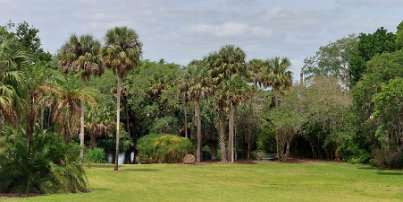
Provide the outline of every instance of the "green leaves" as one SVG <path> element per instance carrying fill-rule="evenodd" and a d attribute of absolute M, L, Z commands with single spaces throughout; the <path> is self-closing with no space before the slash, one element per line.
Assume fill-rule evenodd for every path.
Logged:
<path fill-rule="evenodd" d="M 133 30 L 129 28 L 125 27 L 115 27 L 115 28 L 108 30 L 105 37 L 106 41 L 105 47 L 102 48 L 100 53 L 102 62 L 106 67 L 111 69 L 121 78 L 126 77 L 129 71 L 136 67 L 140 64 L 140 59 L 142 52 L 142 45 L 138 38 L 137 33 Z"/>
<path fill-rule="evenodd" d="M 5 193 L 56 193 L 83 192 L 87 191 L 87 180 L 82 166 L 78 157 L 79 151 L 78 145 L 72 144 L 67 144 L 56 134 L 46 131 L 42 133 L 36 133 L 29 149 L 25 137 L 25 131 L 19 127 L 15 130 L 8 127 L 0 131 L 0 162 L 0 192 Z"/>
<path fill-rule="evenodd" d="M 350 35 L 347 37 L 342 38 L 334 42 L 332 42 L 325 46 L 321 46 L 313 57 L 309 57 L 304 60 L 304 66 L 302 70 L 307 79 L 314 77 L 312 76 L 322 75 L 333 76 L 341 80 L 345 87 L 349 87 L 351 78 L 350 77 L 350 65 L 352 62 L 354 57 L 358 56 L 359 53 L 358 48 L 359 39 L 354 35 Z"/>
<path fill-rule="evenodd" d="M 403 127 L 403 78 L 400 77 L 395 79 L 390 80 L 387 84 L 383 84 L 380 92 L 376 94 L 374 99 L 375 105 L 375 110 L 373 114 L 379 124 L 376 133 L 381 142 L 386 143 L 390 149 L 397 149 L 402 144 L 403 133 L 402 135 Z"/>
<path fill-rule="evenodd" d="M 68 41 L 62 47 L 57 55 L 58 63 L 60 67 L 64 73 L 69 73 L 73 72 L 76 73 L 81 72 L 82 80 L 88 80 L 90 76 L 96 75 L 99 76 L 104 72 L 99 55 L 101 46 L 99 41 L 94 39 L 91 35 L 84 35 L 80 36 L 72 35 Z"/>

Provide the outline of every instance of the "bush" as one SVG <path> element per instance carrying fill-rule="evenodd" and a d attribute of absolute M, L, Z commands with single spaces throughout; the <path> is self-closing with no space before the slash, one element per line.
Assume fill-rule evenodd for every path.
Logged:
<path fill-rule="evenodd" d="M 93 149 L 88 149 L 85 155 L 85 159 L 90 162 L 93 163 L 104 163 L 105 161 L 105 153 L 103 149 L 101 148 L 91 148 Z"/>
<path fill-rule="evenodd" d="M 359 145 L 355 143 L 351 140 L 347 140 L 342 142 L 338 149 L 339 149 L 342 159 L 347 161 L 350 163 L 368 163 L 370 159 L 371 156 L 370 153 L 363 149 L 359 147 Z"/>
<path fill-rule="evenodd" d="M 175 135 L 165 134 L 153 134 L 142 137 L 138 140 L 137 147 L 138 153 L 136 158 L 137 162 L 144 163 L 167 163 L 182 162 L 183 158 L 187 153 L 191 153 L 193 150 L 193 146 L 191 142 L 186 138 Z"/>
<path fill-rule="evenodd" d="M 87 181 L 84 170 L 80 162 L 79 155 L 80 149 L 77 144 L 66 144 L 64 140 L 57 134 L 49 132 L 39 133 L 34 135 L 33 140 L 29 149 L 26 139 L 24 130 L 18 129 L 5 128 L 1 133 L 0 140 L 0 193 L 54 193 L 83 192 L 88 191 L 86 184 Z"/>
<path fill-rule="evenodd" d="M 396 169 L 400 169 L 403 168 L 403 152 L 401 151 L 396 151 L 390 150 L 392 151 L 386 151 L 379 149 L 375 151 L 374 159 L 371 160 L 371 164 L 372 164 L 377 167 L 382 168 Z"/>

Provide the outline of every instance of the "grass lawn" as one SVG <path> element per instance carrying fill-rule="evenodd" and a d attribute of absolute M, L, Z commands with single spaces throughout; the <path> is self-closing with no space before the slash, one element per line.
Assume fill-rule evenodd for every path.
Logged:
<path fill-rule="evenodd" d="M 93 202 L 100 201 L 112 202 L 117 201 L 204 201 L 208 202 L 217 201 L 321 201 L 329 202 L 334 201 L 403 201 L 403 171 L 381 171 L 365 165 L 355 165 L 344 163 L 321 162 L 309 163 L 288 163 L 266 162 L 268 163 L 244 164 L 229 164 L 213 163 L 204 165 L 190 166 L 170 164 L 136 165 L 123 165 L 120 172 L 112 172 L 113 166 L 106 164 L 95 165 L 87 169 L 87 173 L 92 191 L 90 193 L 46 195 L 28 198 L 9 199 L 5 201 L 66 201 L 70 202 L 85 201 Z"/>

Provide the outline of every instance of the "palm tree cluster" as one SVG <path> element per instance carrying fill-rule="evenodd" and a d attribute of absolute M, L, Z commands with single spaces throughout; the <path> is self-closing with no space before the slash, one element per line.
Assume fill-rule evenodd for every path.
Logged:
<path fill-rule="evenodd" d="M 234 162 L 236 157 L 235 150 L 235 143 L 236 115 L 239 104 L 251 97 L 255 92 L 257 87 L 273 88 L 273 102 L 278 106 L 279 97 L 284 90 L 292 85 L 292 80 L 291 72 L 288 69 L 290 65 L 288 58 L 281 58 L 277 57 L 266 61 L 256 59 L 246 62 L 246 54 L 242 49 L 233 45 L 226 45 L 216 52 L 211 53 L 199 61 L 191 61 L 185 70 L 186 72 L 180 88 L 183 99 L 193 101 L 195 108 L 195 114 L 197 121 L 197 138 L 196 161 L 200 162 L 202 138 L 200 111 L 200 103 L 202 98 L 210 97 L 214 97 L 217 115 L 217 121 L 218 141 L 220 146 L 221 160 L 226 161 Z M 226 142 L 225 133 L 225 125 L 226 113 L 228 117 L 228 137 Z"/>
<path fill-rule="evenodd" d="M 126 79 L 128 75 L 133 78 L 133 70 L 141 64 L 142 45 L 135 30 L 125 27 L 116 27 L 107 31 L 104 44 L 90 35 L 73 35 L 63 44 L 54 58 L 62 74 L 53 74 L 56 70 L 52 68 L 52 61 L 42 63 L 36 59 L 32 59 L 30 54 L 17 46 L 12 35 L 0 34 L 0 124 L 18 123 L 20 117 L 26 117 L 28 144 L 32 142 L 33 135 L 39 126 L 42 131 L 54 125 L 66 142 L 70 142 L 74 136 L 78 133 L 80 146 L 80 158 L 84 157 L 85 141 L 85 135 L 91 136 L 91 145 L 95 147 L 97 138 L 107 136 L 114 131 L 115 135 L 114 170 L 118 170 L 118 160 L 121 128 L 121 103 L 123 103 L 126 123 L 126 131 L 130 133 L 130 121 L 133 117 L 129 110 L 133 102 L 131 98 L 136 95 L 136 91 Z M 217 120 L 215 126 L 218 133 L 221 161 L 236 161 L 236 137 L 237 113 L 238 107 L 252 97 L 258 88 L 263 89 L 272 89 L 274 106 L 279 105 L 279 98 L 282 94 L 292 83 L 291 73 L 288 69 L 291 64 L 287 58 L 275 58 L 266 60 L 254 59 L 247 62 L 245 52 L 240 48 L 233 45 L 225 45 L 220 50 L 211 53 L 199 60 L 194 60 L 180 70 L 179 79 L 162 77 L 152 79 L 160 82 L 153 83 L 146 95 L 161 104 L 160 115 L 175 101 L 169 100 L 180 97 L 184 110 L 184 128 L 185 136 L 191 138 L 188 129 L 188 115 L 187 108 L 188 104 L 193 103 L 195 116 L 195 121 L 191 125 L 196 127 L 195 139 L 196 145 L 196 161 L 201 162 L 201 151 L 203 146 L 202 133 L 202 116 L 201 109 L 206 99 L 212 100 L 214 106 L 213 110 Z M 116 116 L 109 112 L 107 108 L 98 108 L 96 103 L 103 102 L 100 89 L 94 89 L 90 83 L 103 75 L 107 68 L 115 74 L 116 88 L 108 89 L 116 99 Z M 158 101 L 160 95 L 166 93 L 172 96 Z M 167 80 L 179 80 L 178 84 L 167 85 Z M 174 129 L 169 125 L 165 124 L 167 128 Z M 167 118 L 162 120 L 168 121 L 173 119 Z M 90 107 L 87 113 L 85 107 Z M 26 105 L 29 110 L 24 111 Z M 164 65 L 164 60 L 159 62 Z M 116 122 L 112 123 L 114 117 Z"/>
<path fill-rule="evenodd" d="M 1 26 L 0 43 L 0 125 L 11 123 L 17 125 L 21 116 L 25 114 L 24 110 L 25 106 L 29 106 L 27 117 L 27 137 L 30 144 L 35 128 L 36 118 L 40 112 L 42 130 L 45 120 L 45 114 L 49 115 L 48 125 L 52 122 L 57 124 L 66 142 L 70 142 L 72 135 L 77 133 L 77 119 L 79 115 L 80 129 L 79 135 L 81 151 L 80 155 L 81 159 L 84 154 L 85 112 L 85 105 L 90 106 L 92 111 L 96 111 L 96 102 L 95 98 L 99 92 L 95 89 L 85 86 L 92 76 L 101 76 L 106 68 L 110 69 L 117 75 L 117 87 L 116 98 L 117 102 L 116 125 L 116 157 L 118 153 L 120 122 L 120 104 L 122 85 L 122 81 L 132 69 L 139 65 L 141 56 L 141 44 L 135 31 L 126 27 L 115 27 L 107 32 L 105 38 L 105 45 L 102 47 L 100 42 L 90 35 L 84 35 L 80 36 L 72 35 L 65 44 L 61 47 L 56 56 L 58 65 L 64 76 L 50 73 L 55 70 L 47 68 L 42 62 L 34 62 L 29 53 L 22 48 L 13 34 L 8 33 L 6 29 Z M 112 125 L 109 123 L 93 123 L 92 127 L 88 126 L 89 132 L 104 131 Z M 118 170 L 117 157 L 115 169 Z M 24 98 L 28 93 L 28 99 Z"/>

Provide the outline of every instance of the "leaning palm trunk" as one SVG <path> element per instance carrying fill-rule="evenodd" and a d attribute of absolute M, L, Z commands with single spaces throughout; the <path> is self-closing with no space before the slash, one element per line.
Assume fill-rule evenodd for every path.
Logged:
<path fill-rule="evenodd" d="M 118 171 L 118 166 L 119 148 L 119 144 L 120 136 L 119 132 L 120 128 L 119 129 L 120 123 L 119 125 L 120 119 L 120 108 L 121 90 L 121 83 L 120 78 L 118 75 L 117 94 L 117 110 L 116 127 L 116 145 L 114 166 L 114 170 L 117 171 Z"/>
<path fill-rule="evenodd" d="M 80 158 L 83 158 L 84 154 L 84 116 L 85 106 L 84 101 L 82 98 L 80 101 L 80 106 L 81 104 L 80 109 L 81 109 L 80 112 L 80 133 L 79 137 L 80 141 Z"/>
<path fill-rule="evenodd" d="M 196 162 L 200 162 L 201 160 L 201 143 L 202 139 L 201 134 L 201 124 L 200 107 L 200 103 L 199 99 L 196 99 L 195 102 L 195 110 L 197 118 L 197 149 L 196 158 Z"/>
<path fill-rule="evenodd" d="M 219 140 L 220 147 L 221 153 L 221 160 L 222 162 L 226 162 L 228 160 L 227 157 L 227 152 L 225 142 L 225 133 L 224 116 L 224 111 L 222 107 L 220 107 L 218 117 Z"/>
<path fill-rule="evenodd" d="M 233 104 L 231 103 L 230 107 L 229 124 L 229 152 L 230 158 L 229 158 L 231 163 L 235 162 L 234 161 L 234 124 L 235 108 Z"/>

